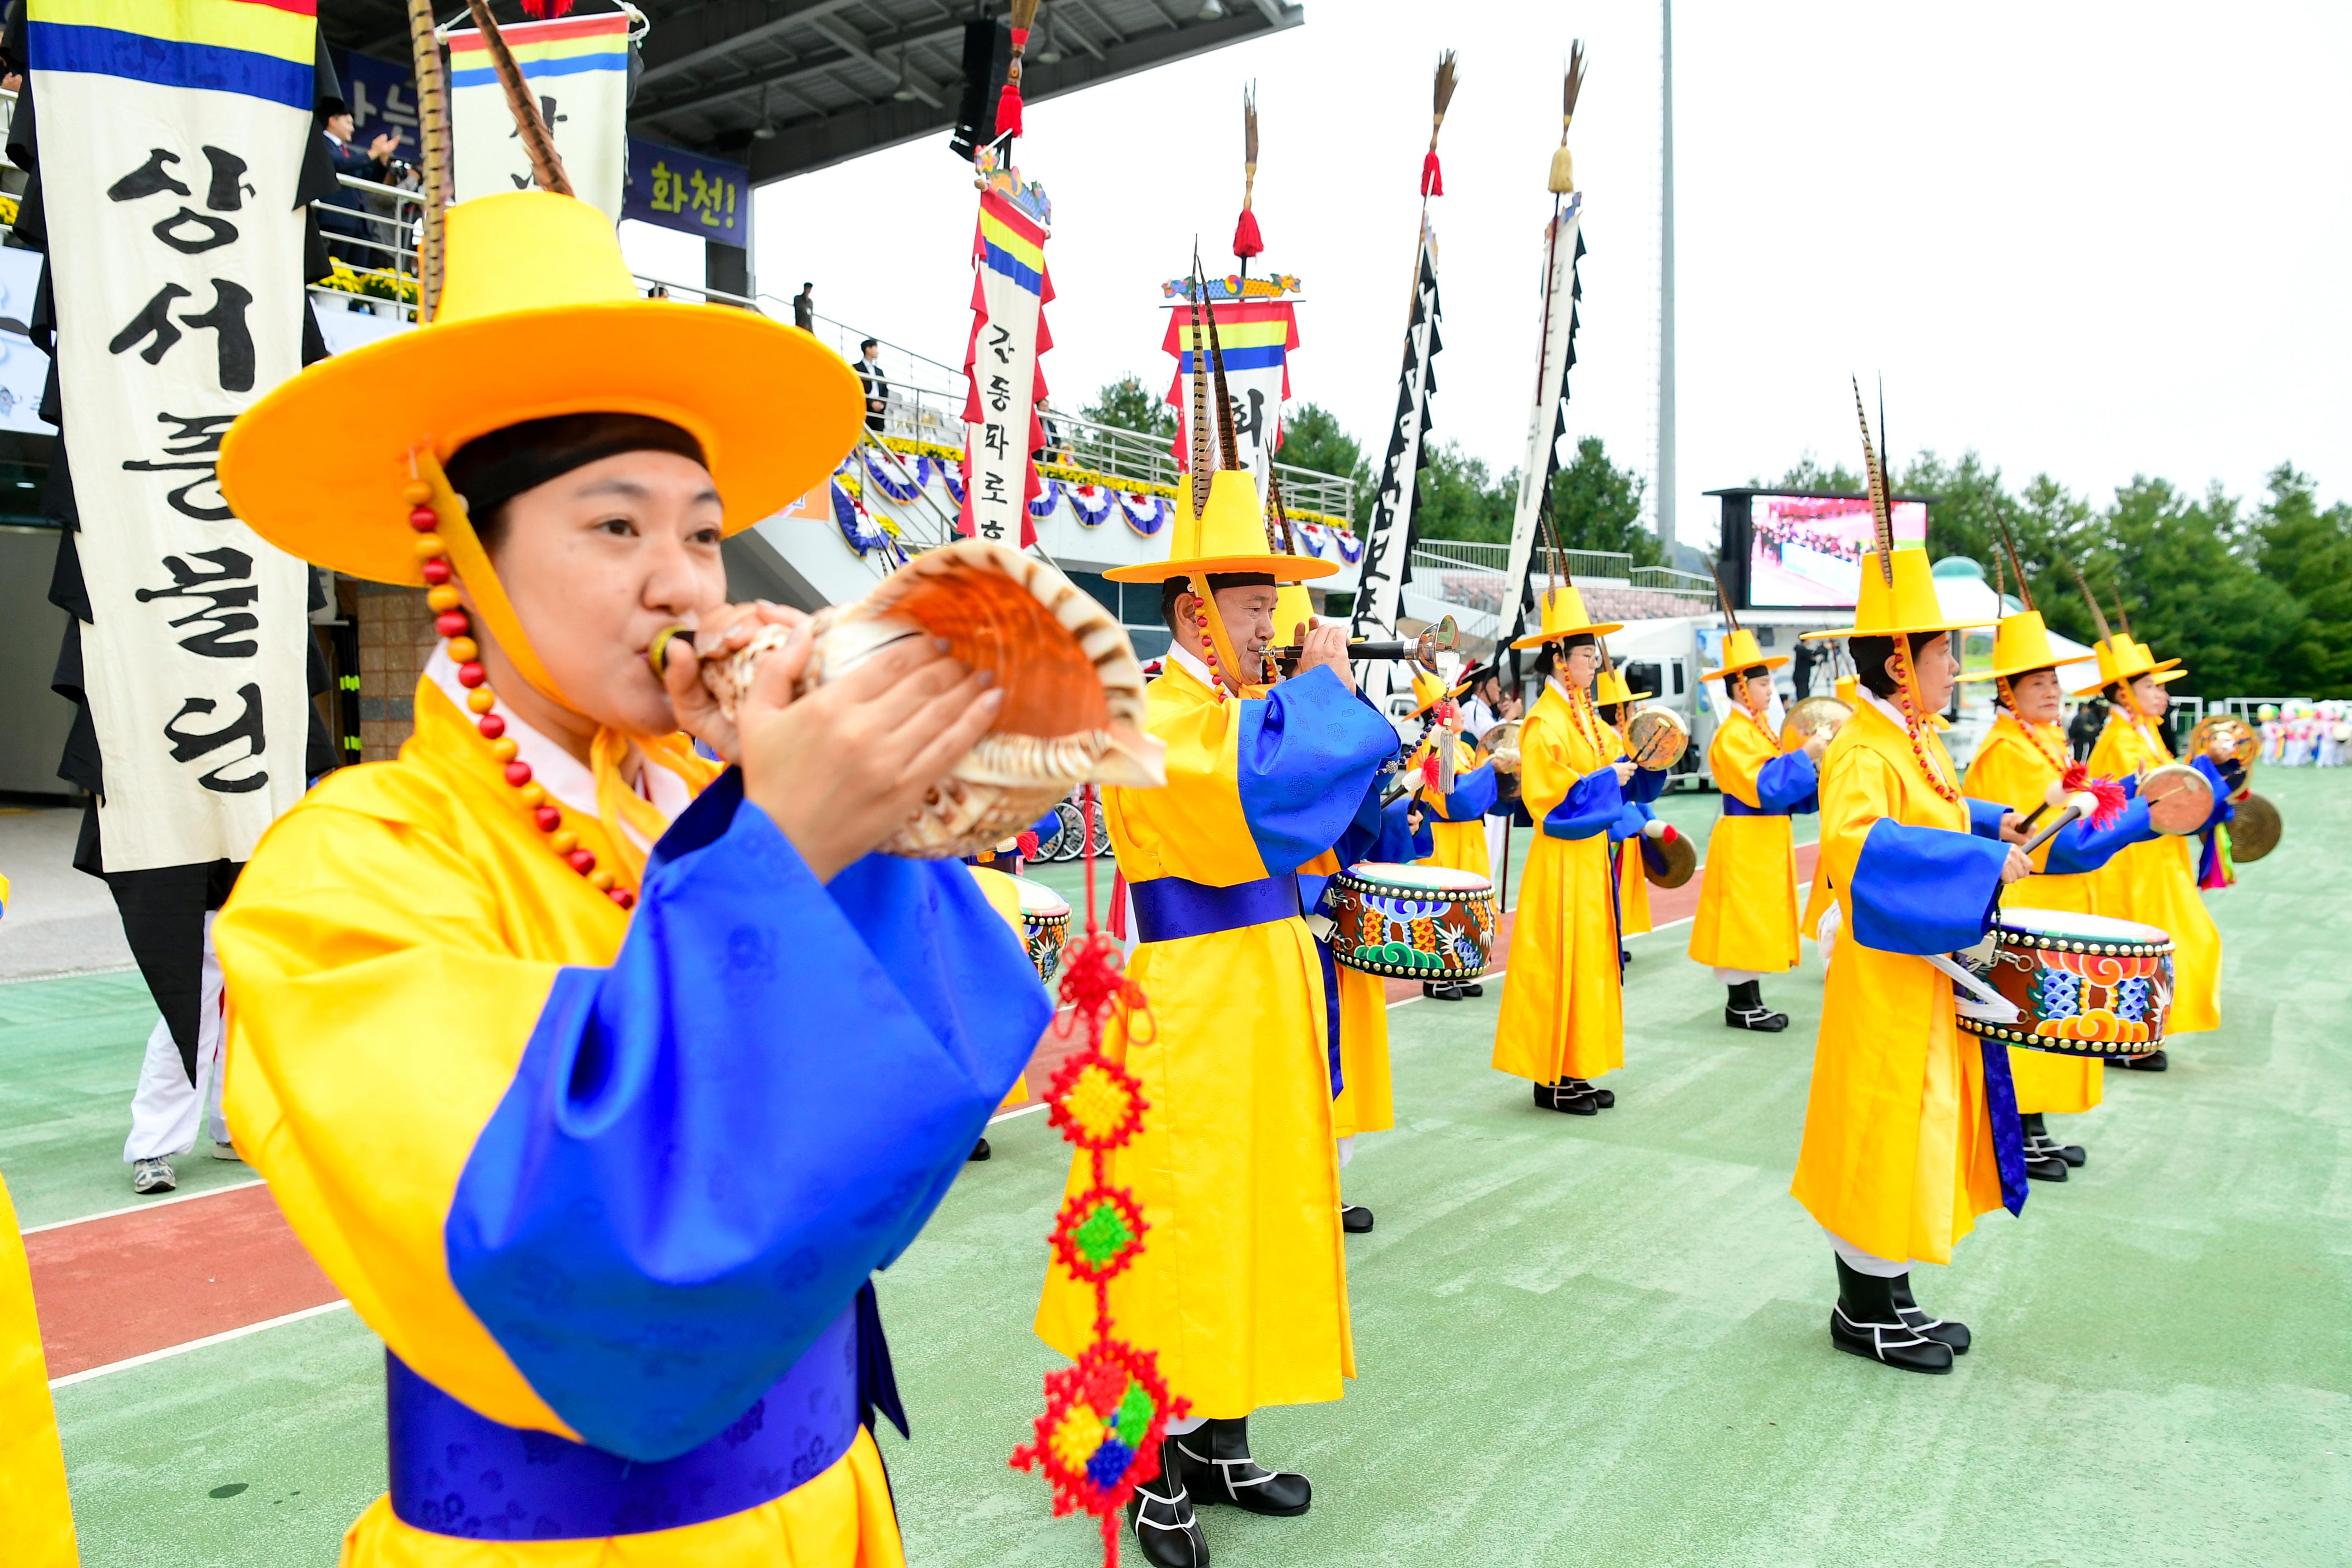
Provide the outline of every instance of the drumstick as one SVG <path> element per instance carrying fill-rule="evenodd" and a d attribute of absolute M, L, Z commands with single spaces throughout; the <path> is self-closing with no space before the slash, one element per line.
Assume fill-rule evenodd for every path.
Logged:
<path fill-rule="evenodd" d="M 2020 847 L 2023 853 L 2030 856 L 2050 839 L 2073 823 L 2087 816 L 2097 807 L 2096 798 L 2086 792 L 2074 795 L 2057 819 Z"/>

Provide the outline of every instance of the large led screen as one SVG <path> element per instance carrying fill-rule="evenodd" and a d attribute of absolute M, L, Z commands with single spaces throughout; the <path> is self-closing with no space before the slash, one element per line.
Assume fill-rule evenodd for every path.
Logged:
<path fill-rule="evenodd" d="M 1868 500 L 1757 494 L 1750 501 L 1751 535 L 1748 567 L 1748 604 L 1769 607 L 1852 607 L 1857 600 L 1861 556 L 1870 548 L 1874 530 Z M 1891 516 L 1897 547 L 1925 547 L 1926 503 L 1913 500 L 1894 502 Z"/>

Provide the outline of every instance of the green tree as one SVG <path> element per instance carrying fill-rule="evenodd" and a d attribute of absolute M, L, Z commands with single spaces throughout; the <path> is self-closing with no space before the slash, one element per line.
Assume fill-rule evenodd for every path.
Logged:
<path fill-rule="evenodd" d="M 1081 416 L 1087 421 L 1172 441 L 1177 431 L 1174 412 L 1157 395 L 1149 391 L 1139 377 L 1130 374 L 1121 380 L 1103 384 L 1093 402 L 1082 408 Z"/>
<path fill-rule="evenodd" d="M 1626 553 L 1636 566 L 1660 564 L 1664 553 L 1653 531 L 1643 524 L 1642 516 L 1647 479 L 1632 468 L 1618 468 L 1608 457 L 1601 437 L 1587 436 L 1578 441 L 1575 458 L 1554 477 L 1551 494 L 1553 523 L 1562 548 Z M 1516 494 L 1516 473 L 1507 491 L 1507 500 Z"/>
<path fill-rule="evenodd" d="M 2352 697 L 2352 506 L 2341 501 L 2324 510 L 2318 508 L 2311 479 L 2283 463 L 2268 478 L 2269 497 L 2258 510 L 2253 525 L 2259 570 L 2294 597 L 2302 613 L 2274 660 L 2275 683 L 2266 693 L 2317 697 Z"/>
<path fill-rule="evenodd" d="M 1860 493 L 1866 488 L 1862 479 L 1841 462 L 1823 469 L 1810 449 L 1776 481 L 1769 484 L 1760 478 L 1751 479 L 1750 488 L 1788 492 L 1819 491 L 1843 494 Z"/>
<path fill-rule="evenodd" d="M 1317 404 L 1307 402 L 1284 419 L 1277 460 L 1286 466 L 1353 479 L 1354 483 L 1354 521 L 1360 531 L 1371 513 L 1374 482 L 1359 443 L 1346 433 L 1331 412 Z"/>
<path fill-rule="evenodd" d="M 1448 441 L 1424 447 L 1412 528 L 1421 539 L 1507 542 L 1510 536 L 1517 484 L 1516 471 L 1499 479 L 1493 476 L 1483 460 L 1463 453 L 1457 443 Z"/>
<path fill-rule="evenodd" d="M 2303 605 L 2287 589 L 2261 572 L 2253 562 L 2260 538 L 2239 514 L 2239 503 L 2215 486 L 2200 500 L 2189 500 L 2168 481 L 2140 476 L 2120 489 L 2105 519 L 2106 574 L 2116 586 L 2133 636 L 2166 658 L 2179 658 L 2189 670 L 2186 689 L 2214 698 L 2275 691 L 2278 658 L 2303 620 Z"/>

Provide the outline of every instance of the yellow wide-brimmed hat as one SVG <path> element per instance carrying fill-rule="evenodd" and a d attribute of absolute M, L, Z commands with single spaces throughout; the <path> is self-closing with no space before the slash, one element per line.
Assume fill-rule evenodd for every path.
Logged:
<path fill-rule="evenodd" d="M 2095 645 L 2098 673 L 2098 683 L 2072 692 L 2073 697 L 2086 699 L 2102 695 L 2109 687 L 2158 672 L 2149 649 L 2120 632 Z M 2159 674 L 2159 681 L 2168 678 Z"/>
<path fill-rule="evenodd" d="M 1623 676 L 1615 668 L 1600 671 L 1596 678 L 1594 699 L 1596 705 L 1623 704 L 1650 698 L 1654 693 L 1631 691 Z"/>
<path fill-rule="evenodd" d="M 2027 610 L 2003 617 L 1998 624 L 1990 668 L 1960 676 L 1962 681 L 1976 682 L 2012 677 L 2044 668 L 2051 668 L 2070 661 L 2060 658 L 2052 647 L 2044 620 L 2038 611 Z"/>
<path fill-rule="evenodd" d="M 2159 683 L 2169 683 L 2185 677 L 2189 672 L 2178 658 L 2156 661 L 2149 645 L 2143 643 L 2136 643 L 2141 655 L 2151 661 L 2150 670 Z"/>
<path fill-rule="evenodd" d="M 285 382 L 238 418 L 222 444 L 218 482 L 234 512 L 269 542 L 308 561 L 367 580 L 412 584 L 423 581 L 404 493 L 415 480 L 410 455 L 421 447 L 441 464 L 473 438 L 527 421 L 583 413 L 634 414 L 670 422 L 696 437 L 725 507 L 727 532 L 749 527 L 821 483 L 856 441 L 865 409 L 859 382 L 845 362 L 809 334 L 744 310 L 640 298 L 609 218 L 574 197 L 526 190 L 456 204 L 446 211 L 446 280 L 432 323 L 321 361 Z"/>
<path fill-rule="evenodd" d="M 1765 657 L 1753 631 L 1736 627 L 1727 636 L 1722 651 L 1723 667 L 1705 673 L 1699 678 L 1704 681 L 1720 680 L 1732 674 L 1759 667 L 1769 669 L 1790 664 L 1790 658 L 1785 656 Z"/>
<path fill-rule="evenodd" d="M 1891 584 L 1875 550 L 1861 557 L 1859 594 L 1853 626 L 1803 634 L 1801 640 L 1895 636 L 1948 631 L 1992 624 L 1997 617 L 1955 617 L 1944 611 L 1935 589 L 1931 569 L 1924 550 L 1898 548 L 1891 552 Z"/>
<path fill-rule="evenodd" d="M 1412 672 L 1412 688 L 1418 704 L 1410 716 L 1417 718 L 1426 713 L 1440 701 L 1457 699 L 1469 689 L 1472 682 L 1467 675 L 1449 689 L 1442 677 L 1415 667 Z"/>
<path fill-rule="evenodd" d="M 1336 574 L 1337 563 L 1270 551 L 1265 546 L 1265 510 L 1252 475 L 1245 469 L 1224 469 L 1213 474 L 1206 508 L 1197 518 L 1181 504 L 1171 531 L 1171 553 L 1167 560 L 1112 568 L 1103 575 L 1118 582 L 1150 583 L 1204 574 L 1259 574 L 1293 584 Z M 1286 637 L 1290 628 L 1284 626 L 1277 633 Z"/>
<path fill-rule="evenodd" d="M 1579 589 L 1570 584 L 1547 589 L 1541 596 L 1539 631 L 1514 640 L 1512 647 L 1528 648 L 1579 635 L 1603 636 L 1622 629 L 1622 623 L 1595 623 L 1587 612 Z"/>

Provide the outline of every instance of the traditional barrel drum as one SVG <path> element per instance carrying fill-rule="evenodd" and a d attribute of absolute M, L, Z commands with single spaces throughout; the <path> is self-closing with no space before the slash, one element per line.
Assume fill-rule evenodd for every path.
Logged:
<path fill-rule="evenodd" d="M 1329 879 L 1320 911 L 1335 924 L 1330 944 L 1333 960 L 1346 967 L 1380 975 L 1440 981 L 1471 978 L 1483 973 L 1488 963 L 1497 916 L 1492 882 L 1486 879 L 1445 867 L 1363 861 Z"/>
<path fill-rule="evenodd" d="M 1024 929 L 1027 952 L 1042 981 L 1050 985 L 1056 975 L 1071 917 L 1071 907 L 1060 894 L 1041 881 L 1015 876 Z"/>
<path fill-rule="evenodd" d="M 2090 914 L 2021 909 L 2000 911 L 1994 925 L 1995 944 L 1989 965 L 1971 965 L 1985 982 L 2018 1008 L 2021 1017 L 2008 1025 L 1961 1015 L 1958 1026 L 1979 1037 L 2059 1054 L 2107 1058 L 2148 1054 L 2162 1044 L 2173 992 L 2173 944 L 2167 932 L 2152 926 Z"/>

